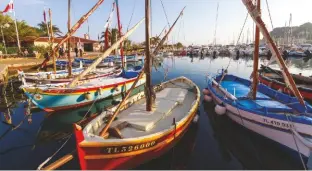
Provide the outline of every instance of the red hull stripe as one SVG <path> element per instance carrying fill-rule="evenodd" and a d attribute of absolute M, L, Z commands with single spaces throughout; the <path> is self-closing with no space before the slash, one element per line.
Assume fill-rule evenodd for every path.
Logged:
<path fill-rule="evenodd" d="M 283 93 L 288 94 L 294 96 L 294 94 L 287 88 L 286 88 L 285 84 L 274 82 L 273 82 L 262 76 L 259 77 L 260 82 L 266 85 L 271 87 L 273 89 L 278 90 L 282 90 Z M 300 88 L 298 88 L 302 96 L 306 99 L 312 100 L 312 89 L 311 91 L 302 89 Z"/>

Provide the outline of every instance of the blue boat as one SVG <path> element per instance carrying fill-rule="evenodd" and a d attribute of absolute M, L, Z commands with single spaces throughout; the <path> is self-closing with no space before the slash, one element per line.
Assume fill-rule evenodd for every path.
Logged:
<path fill-rule="evenodd" d="M 96 59 L 88 59 L 75 57 L 74 62 L 74 63 L 79 64 L 81 61 L 84 66 L 88 66 L 92 64 L 95 60 Z M 102 67 L 104 67 L 109 66 L 109 65 L 112 61 L 113 63 L 115 58 L 114 56 L 110 56 L 106 58 L 101 61 L 97 66 Z"/>
<path fill-rule="evenodd" d="M 234 121 L 248 129 L 274 141 L 294 151 L 298 154 L 299 151 L 301 156 L 306 159 L 310 157 L 310 149 L 312 149 L 312 108 L 306 101 L 304 106 L 300 104 L 297 98 L 281 93 L 278 91 L 274 90 L 263 84 L 259 84 L 255 101 L 248 97 L 248 94 L 250 90 L 251 81 L 232 75 L 224 75 L 224 79 L 221 74 L 209 79 L 207 88 L 203 90 L 205 100 L 210 101 L 212 100 L 216 103 L 215 112 L 220 115 L 224 115 L 225 114 Z"/>

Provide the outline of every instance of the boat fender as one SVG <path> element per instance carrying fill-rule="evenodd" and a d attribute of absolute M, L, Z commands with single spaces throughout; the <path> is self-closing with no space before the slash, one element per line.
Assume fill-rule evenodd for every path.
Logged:
<path fill-rule="evenodd" d="M 85 94 L 85 99 L 90 100 L 91 100 L 91 94 L 92 93 L 88 92 L 86 93 Z"/>
<path fill-rule="evenodd" d="M 212 97 L 208 95 L 204 95 L 204 100 L 207 102 L 211 102 L 212 101 Z"/>
<path fill-rule="evenodd" d="M 226 112 L 226 108 L 222 102 L 221 104 L 217 104 L 215 107 L 215 112 L 219 115 L 224 115 Z"/>
<path fill-rule="evenodd" d="M 197 113 L 193 119 L 193 123 L 197 123 L 199 118 L 199 115 Z"/>
<path fill-rule="evenodd" d="M 306 146 L 311 150 L 312 148 L 312 142 L 309 141 L 300 135 L 295 129 L 291 128 L 291 130 L 298 139 L 299 140 Z"/>
<path fill-rule="evenodd" d="M 98 94 L 101 95 L 103 94 L 103 91 L 100 87 L 98 90 Z"/>
<path fill-rule="evenodd" d="M 209 91 L 207 88 L 204 88 L 202 91 L 204 95 L 209 95 L 210 92 Z"/>

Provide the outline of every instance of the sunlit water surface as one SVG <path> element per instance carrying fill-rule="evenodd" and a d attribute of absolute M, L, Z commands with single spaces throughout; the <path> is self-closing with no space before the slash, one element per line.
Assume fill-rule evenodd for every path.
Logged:
<path fill-rule="evenodd" d="M 276 144 L 238 125 L 225 116 L 217 116 L 214 112 L 214 105 L 202 102 L 199 110 L 200 114 L 198 125 L 192 127 L 176 147 L 163 156 L 141 166 L 136 169 L 301 169 L 302 167 L 298 161 L 294 160 L 294 155 L 290 154 Z M 13 126 L 22 123 L 19 127 L 15 129 L 4 123 L 0 122 L 0 169 L 35 169 L 56 151 L 72 133 L 72 123 L 77 122 L 82 119 L 88 110 L 92 113 L 98 113 L 102 111 L 104 107 L 111 104 L 111 101 L 105 101 L 99 102 L 90 108 L 90 106 L 68 111 L 59 112 L 48 117 L 46 113 L 38 110 L 33 111 L 33 120 L 30 125 L 27 121 L 20 123 L 25 118 L 23 104 L 20 100 L 24 97 L 14 89 L 14 98 L 11 92 L 7 93 L 9 101 L 13 102 L 12 113 Z M 215 59 L 208 57 L 201 58 L 197 57 L 192 58 L 188 57 L 173 57 L 169 58 L 164 58 L 162 63 L 158 66 L 157 71 L 153 67 L 153 73 L 152 80 L 154 85 L 166 80 L 182 76 L 189 78 L 197 84 L 202 90 L 206 85 L 207 77 L 215 74 L 228 67 L 229 73 L 240 76 L 245 78 L 249 78 L 253 67 L 253 60 L 250 58 L 243 58 L 236 60 L 226 57 L 219 57 Z M 299 59 L 291 59 L 288 63 L 290 70 L 295 73 L 301 73 L 304 75 L 312 75 L 311 70 L 312 60 L 306 61 Z M 73 135 L 66 145 L 53 158 L 50 163 L 75 149 L 75 141 Z M 79 169 L 79 164 L 77 158 L 62 167 L 61 169 Z M 265 59 L 261 59 L 260 63 L 265 65 L 269 62 Z M 277 64 L 273 64 L 272 67 L 277 68 Z M 4 118 L 1 114 L 1 119 L 3 122 Z"/>

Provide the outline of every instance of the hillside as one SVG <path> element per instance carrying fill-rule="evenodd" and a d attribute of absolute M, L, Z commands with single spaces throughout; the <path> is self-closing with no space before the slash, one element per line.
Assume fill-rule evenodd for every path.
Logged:
<path fill-rule="evenodd" d="M 299 26 L 296 26 L 292 27 L 292 36 L 295 38 L 300 38 L 312 41 L 312 23 L 308 22 Z M 273 31 L 270 32 L 271 35 L 276 38 L 284 38 L 285 36 L 285 32 L 289 31 L 290 27 L 276 27 L 278 28 L 274 28 Z"/>

